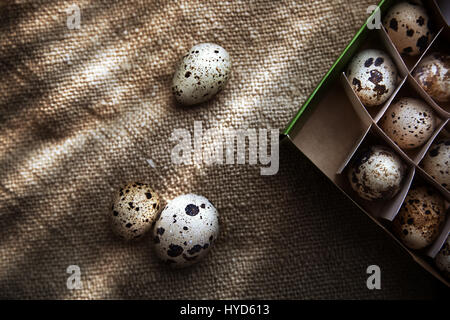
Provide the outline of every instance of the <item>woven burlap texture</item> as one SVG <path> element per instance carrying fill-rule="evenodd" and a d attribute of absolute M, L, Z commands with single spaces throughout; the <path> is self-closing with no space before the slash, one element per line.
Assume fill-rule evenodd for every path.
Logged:
<path fill-rule="evenodd" d="M 1 8 L 0 67 L 0 298 L 155 298 L 195 299 L 214 298 L 410 298 L 435 296 L 438 284 L 409 258 L 305 159 L 292 149 L 282 146 L 280 172 L 274 176 L 261 176 L 258 165 L 174 165 L 169 154 L 175 143 L 168 140 L 175 128 L 183 128 L 192 132 L 195 121 L 201 121 L 204 128 L 284 128 L 367 16 L 366 9 L 373 1 L 174 1 L 30 1 L 13 2 Z M 112 192 L 126 181 L 149 182 L 165 201 L 183 193 L 196 193 L 206 196 L 215 204 L 220 214 L 221 234 L 214 248 L 204 261 L 192 268 L 172 271 L 156 259 L 149 236 L 134 244 L 123 243 L 111 234 L 107 219 Z M 229 50 L 233 63 L 232 76 L 226 88 L 213 100 L 196 107 L 184 108 L 174 104 L 170 86 L 176 63 L 191 46 L 203 42 L 214 42 Z M 383 270 L 383 291 L 369 291 L 366 286 L 366 267 L 377 263 Z M 66 286 L 68 265 L 79 265 L 82 277 L 82 290 L 69 290 Z M 74 3 L 81 9 L 81 29 L 68 29 L 66 11 Z"/>

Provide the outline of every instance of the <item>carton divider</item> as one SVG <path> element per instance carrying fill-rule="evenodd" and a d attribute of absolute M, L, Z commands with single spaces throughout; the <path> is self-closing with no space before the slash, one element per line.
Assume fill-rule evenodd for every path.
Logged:
<path fill-rule="evenodd" d="M 409 72 L 412 73 L 417 66 L 423 59 L 427 54 L 432 52 L 432 48 L 435 43 L 439 39 L 440 35 L 443 31 L 443 29 L 445 28 L 441 27 L 434 36 L 432 40 L 430 42 L 425 50 L 420 54 L 418 59 L 414 65 L 409 69 Z"/>
<path fill-rule="evenodd" d="M 423 168 L 423 164 L 422 162 L 424 157 L 433 143 L 445 138 L 450 138 L 450 131 L 449 133 L 450 125 L 450 121 L 448 118 L 442 125 L 439 134 L 433 137 L 433 140 L 428 147 L 428 148 L 423 156 L 418 163 L 417 168 L 420 175 L 437 189 L 443 194 L 447 201 L 450 201 L 450 191 L 448 190 L 432 178 Z"/>
<path fill-rule="evenodd" d="M 291 138 L 293 142 L 320 170 L 326 174 L 328 178 L 335 182 L 337 169 L 346 161 L 349 151 L 353 149 L 355 145 L 363 134 L 369 129 L 371 123 L 365 124 L 358 116 L 338 82 L 336 80 L 328 89 L 316 106 L 308 112 L 307 121 L 300 121 L 292 131 Z"/>
<path fill-rule="evenodd" d="M 446 0 L 433 0 L 433 13 L 438 15 L 437 19 L 444 20 L 440 22 L 442 23 L 446 23 L 448 26 L 450 23 L 450 3 Z"/>
<path fill-rule="evenodd" d="M 397 97 L 398 93 L 403 87 L 404 86 L 407 79 L 407 77 L 404 77 L 399 83 L 393 93 L 385 103 L 382 107 L 377 113 L 375 117 L 373 117 L 373 121 L 377 123 L 383 116 L 384 115 L 386 111 L 392 103 L 395 98 Z"/>
<path fill-rule="evenodd" d="M 407 84 L 415 91 L 418 96 L 434 109 L 437 114 L 442 118 L 448 118 L 450 115 L 450 113 L 446 110 L 450 110 L 450 108 L 448 109 L 444 109 L 449 107 L 442 107 L 436 103 L 436 101 L 432 98 L 426 92 L 418 83 L 414 78 L 412 75 L 408 75 Z"/>
<path fill-rule="evenodd" d="M 429 259 L 424 259 L 422 255 L 417 254 L 410 250 L 405 247 L 406 249 L 410 254 L 414 261 L 415 261 L 422 267 L 427 271 L 434 276 L 448 287 L 450 287 L 450 284 L 447 279 L 444 278 L 442 274 L 438 271 L 436 267 L 434 267 L 434 261 L 429 261 L 430 257 L 427 256 L 425 257 Z"/>
<path fill-rule="evenodd" d="M 440 192 L 444 197 L 447 201 L 450 201 L 450 192 L 444 188 L 444 187 L 439 184 L 427 173 L 419 166 L 417 166 L 416 168 L 416 172 L 417 170 L 419 176 L 420 176 L 436 189 L 440 191 Z"/>
<path fill-rule="evenodd" d="M 359 98 L 354 92 L 348 78 L 347 77 L 345 73 L 346 72 L 342 72 L 340 79 L 345 92 L 350 101 L 352 106 L 356 113 L 364 124 L 368 126 L 372 125 L 372 116 L 363 104 Z"/>
<path fill-rule="evenodd" d="M 428 151 L 433 142 L 435 141 L 439 134 L 447 124 L 449 120 L 447 119 L 446 119 L 439 124 L 433 134 L 427 142 L 421 149 L 414 159 L 414 163 L 418 165 L 421 161 Z"/>
<path fill-rule="evenodd" d="M 344 161 L 337 171 L 337 174 L 342 174 L 348 164 L 356 151 L 364 140 L 367 135 L 371 129 L 371 126 L 369 126 L 366 131 L 362 134 L 348 154 Z"/>
<path fill-rule="evenodd" d="M 408 66 L 406 65 L 404 60 L 396 48 L 389 36 L 383 24 L 379 30 L 379 36 L 381 39 L 385 49 L 392 59 L 397 67 L 399 74 L 401 78 L 405 77 L 409 72 Z"/>
<path fill-rule="evenodd" d="M 409 165 L 413 165 L 415 164 L 413 160 L 411 159 L 410 154 L 406 151 L 400 148 L 381 128 L 378 124 L 374 124 L 373 127 L 374 131 L 388 144 L 391 149 L 395 150 L 397 154 L 399 154 L 402 159 Z"/>
<path fill-rule="evenodd" d="M 386 201 L 383 209 L 380 213 L 379 217 L 387 220 L 392 221 L 398 213 L 408 192 L 410 188 L 415 175 L 415 167 L 410 165 L 404 178 L 402 182 L 402 186 L 398 193 L 390 201 Z"/>
<path fill-rule="evenodd" d="M 450 215 L 449 211 L 447 210 L 446 222 L 442 230 L 437 238 L 432 245 L 430 245 L 425 254 L 429 256 L 429 257 L 434 258 L 443 246 L 447 239 L 450 233 L 450 219 L 449 215 Z"/>

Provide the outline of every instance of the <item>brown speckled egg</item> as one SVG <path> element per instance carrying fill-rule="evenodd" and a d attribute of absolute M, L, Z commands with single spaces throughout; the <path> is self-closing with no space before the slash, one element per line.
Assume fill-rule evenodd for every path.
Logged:
<path fill-rule="evenodd" d="M 355 93 L 360 99 L 365 106 L 375 106 L 383 103 L 391 96 L 395 89 L 397 76 L 397 68 L 393 62 L 387 54 L 379 50 L 372 49 L 368 49 L 362 51 L 355 56 L 350 63 L 347 69 L 346 75 Z"/>
<path fill-rule="evenodd" d="M 436 265 L 438 268 L 444 275 L 445 276 L 450 279 L 450 236 L 449 236 L 437 255 L 436 254 L 435 261 Z"/>
<path fill-rule="evenodd" d="M 415 70 L 414 69 L 413 75 L 416 80 L 431 97 L 437 101 L 442 102 L 446 102 L 450 100 L 450 54 L 439 52 L 435 52 L 424 57 Z"/>
<path fill-rule="evenodd" d="M 388 199 L 392 198 L 400 189 L 405 171 L 405 167 L 399 157 L 391 150 L 383 146 L 374 146 L 363 150 L 357 154 L 348 172 L 348 177 L 353 190 L 362 198 L 367 200 Z"/>
<path fill-rule="evenodd" d="M 401 2 L 391 8 L 385 17 L 383 24 L 389 36 L 399 52 L 405 54 L 412 56 L 416 56 L 425 50 L 433 37 L 430 27 L 430 20 L 425 10 L 422 6 L 408 2 Z"/>
<path fill-rule="evenodd" d="M 388 108 L 380 122 L 380 126 L 389 137 L 402 149 L 413 149 L 421 146 L 426 143 L 433 133 L 436 125 L 436 117 L 432 108 L 422 101 L 414 98 L 404 97 L 399 100 Z"/>
<path fill-rule="evenodd" d="M 436 238 L 445 220 L 445 202 L 441 195 L 431 188 L 423 186 L 411 188 L 408 193 L 400 210 L 393 222 L 393 227 L 394 231 L 400 239 L 408 248 L 415 249 L 421 249 L 431 244 Z"/>
<path fill-rule="evenodd" d="M 218 212 L 209 200 L 202 196 L 191 194 L 186 194 L 177 197 L 169 202 L 166 207 L 162 210 L 161 214 L 157 221 L 153 230 L 153 236 L 157 255 L 166 263 L 172 267 L 185 267 L 198 262 L 208 253 L 218 236 L 219 232 Z"/>
<path fill-rule="evenodd" d="M 450 191 L 450 139 L 444 139 L 433 143 L 428 152 L 424 158 L 422 164 L 424 170 L 440 184 L 448 190 Z"/>
<path fill-rule="evenodd" d="M 204 43 L 193 46 L 189 51 L 182 59 L 177 68 L 172 81 L 172 90 L 177 101 L 184 105 L 194 105 L 208 100 L 221 91 L 227 82 L 231 72 L 231 60 L 229 54 L 225 49 L 218 45 L 210 43 Z"/>
<path fill-rule="evenodd" d="M 110 215 L 111 224 L 113 232 L 125 240 L 139 239 L 144 233 L 148 231 L 156 220 L 160 205 L 160 201 L 158 196 L 149 185 L 137 182 L 125 185 L 116 192 L 113 199 L 112 211 Z"/>

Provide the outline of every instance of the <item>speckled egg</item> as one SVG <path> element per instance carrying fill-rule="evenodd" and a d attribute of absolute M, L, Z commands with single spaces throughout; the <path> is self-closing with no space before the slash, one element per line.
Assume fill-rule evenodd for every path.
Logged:
<path fill-rule="evenodd" d="M 448 190 L 450 191 L 450 168 L 449 164 L 450 160 L 450 139 L 444 139 L 433 143 L 423 160 L 422 165 L 424 170 L 440 184 Z"/>
<path fill-rule="evenodd" d="M 368 49 L 362 51 L 355 56 L 350 63 L 347 69 L 346 75 L 355 93 L 360 99 L 365 106 L 375 106 L 384 103 L 393 93 L 395 89 L 397 77 L 397 68 L 389 56 L 382 51 L 373 49 Z"/>
<path fill-rule="evenodd" d="M 424 57 L 412 74 L 416 80 L 431 97 L 437 101 L 442 102 L 446 102 L 450 100 L 450 54 L 439 52 L 435 52 Z"/>
<path fill-rule="evenodd" d="M 402 2 L 392 7 L 385 17 L 383 24 L 389 36 L 397 49 L 400 53 L 412 56 L 416 56 L 425 50 L 433 37 L 430 27 L 430 20 L 424 8 L 420 5 L 409 2 Z"/>
<path fill-rule="evenodd" d="M 162 212 L 154 227 L 153 234 L 156 252 L 159 257 L 168 264 L 173 267 L 185 267 L 193 264 L 199 261 L 208 253 L 218 236 L 219 232 L 218 212 L 209 200 L 202 196 L 191 194 L 186 194 L 177 197 L 169 202 Z"/>
<path fill-rule="evenodd" d="M 149 185 L 137 182 L 125 185 L 115 193 L 113 200 L 112 210 L 110 214 L 110 218 L 112 229 L 118 236 L 125 240 L 131 240 L 140 238 L 148 231 L 156 220 L 160 205 L 160 201 L 158 196 Z"/>
<path fill-rule="evenodd" d="M 172 90 L 177 101 L 184 105 L 194 105 L 208 100 L 221 91 L 227 82 L 231 72 L 231 60 L 229 54 L 225 49 L 218 45 L 210 43 L 204 43 L 193 46 L 189 51 L 182 59 L 177 68 L 172 81 Z"/>
<path fill-rule="evenodd" d="M 436 125 L 436 115 L 432 108 L 422 101 L 414 98 L 404 97 L 394 103 L 389 107 L 380 121 L 380 126 L 387 135 L 402 149 L 413 149 L 421 146 L 426 143 L 433 133 Z"/>
<path fill-rule="evenodd" d="M 441 272 L 448 278 L 450 278 L 450 236 L 449 236 L 437 255 L 436 254 L 435 261 L 436 265 Z"/>
<path fill-rule="evenodd" d="M 421 249 L 431 244 L 436 238 L 445 220 L 445 202 L 441 195 L 429 187 L 422 186 L 411 188 L 406 197 L 399 212 L 393 222 L 393 227 L 394 231 L 403 243 L 408 247 L 412 249 Z"/>
<path fill-rule="evenodd" d="M 391 150 L 383 146 L 373 146 L 363 150 L 357 154 L 348 172 L 348 177 L 353 190 L 362 198 L 367 200 L 388 199 L 392 198 L 400 189 L 405 172 L 405 167 L 400 158 Z"/>

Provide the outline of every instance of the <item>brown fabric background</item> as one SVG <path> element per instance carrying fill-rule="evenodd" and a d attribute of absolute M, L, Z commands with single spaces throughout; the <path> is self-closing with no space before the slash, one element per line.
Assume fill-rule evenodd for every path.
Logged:
<path fill-rule="evenodd" d="M 294 150 L 282 146 L 280 171 L 277 176 L 261 177 L 257 166 L 177 166 L 170 163 L 170 151 L 174 144 L 168 140 L 174 128 L 192 129 L 194 120 L 203 121 L 203 127 L 266 128 L 283 129 L 365 19 L 367 6 L 375 1 L 185 1 L 17 1 L 1 9 L 0 40 L 0 298 L 184 298 L 188 299 L 261 298 L 435 298 L 444 292 L 444 287 L 418 266 L 305 159 Z M 107 222 L 111 194 L 122 182 L 134 180 L 151 183 L 165 200 L 190 192 L 205 195 L 216 205 L 220 214 L 221 234 L 214 250 L 201 264 L 186 270 L 169 270 L 153 255 L 150 238 L 134 244 L 124 244 L 111 234 Z M 225 47 L 233 58 L 233 75 L 226 89 L 214 100 L 194 108 L 176 107 L 169 87 L 176 62 L 192 45 L 202 42 L 215 42 Z M 366 287 L 366 267 L 376 263 L 382 268 L 382 291 L 369 291 Z M 84 289 L 71 291 L 66 288 L 66 267 L 80 265 Z M 68 30 L 65 9 L 74 2 L 82 9 L 80 30 Z M 149 166 L 147 159 L 154 160 L 156 168 Z"/>

